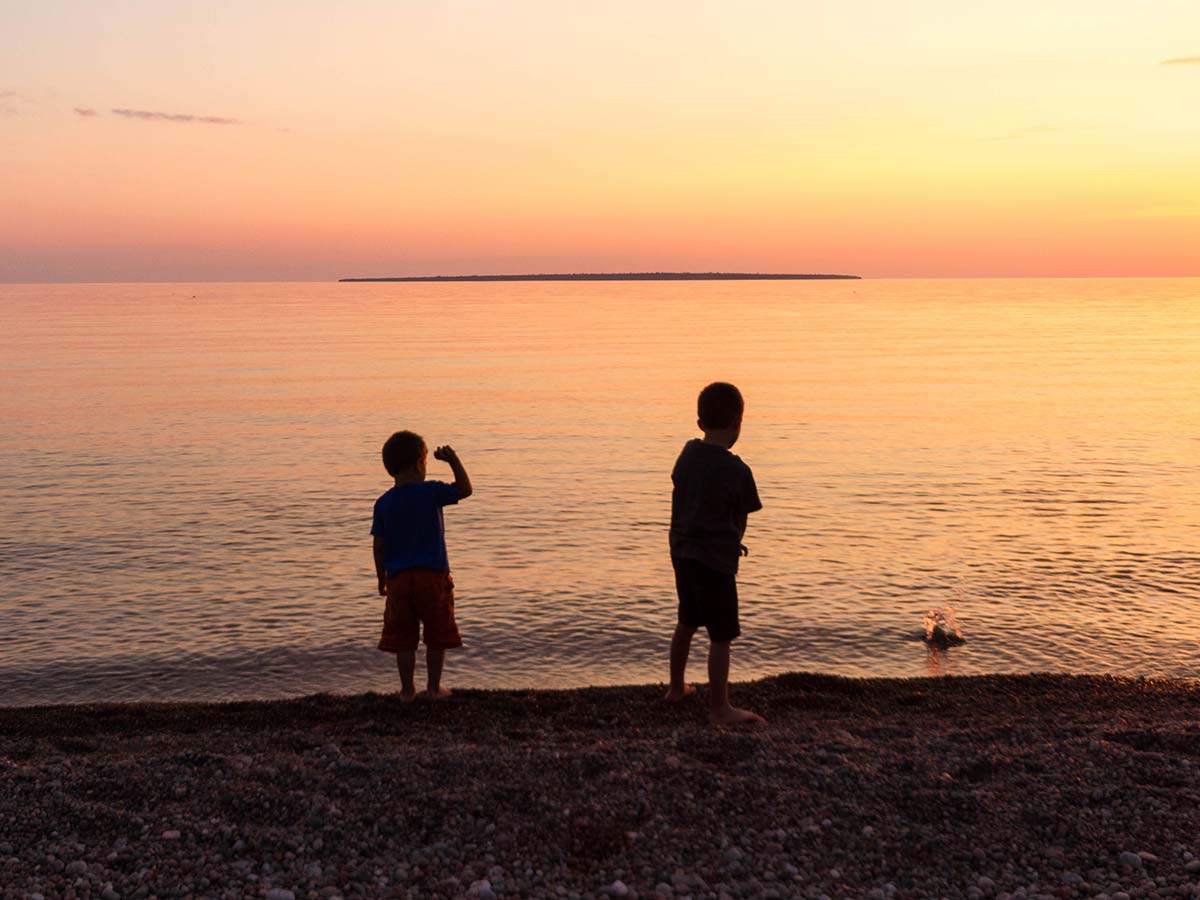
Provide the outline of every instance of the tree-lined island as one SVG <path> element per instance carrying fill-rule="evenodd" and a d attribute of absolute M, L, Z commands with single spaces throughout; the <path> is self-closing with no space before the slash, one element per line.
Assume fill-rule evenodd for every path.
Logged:
<path fill-rule="evenodd" d="M 341 278 L 338 282 L 524 282 L 621 281 L 710 281 L 733 280 L 857 280 L 862 276 L 847 274 L 742 273 L 737 272 L 630 272 L 626 273 L 510 274 L 403 276 L 373 277 L 353 277 Z"/>

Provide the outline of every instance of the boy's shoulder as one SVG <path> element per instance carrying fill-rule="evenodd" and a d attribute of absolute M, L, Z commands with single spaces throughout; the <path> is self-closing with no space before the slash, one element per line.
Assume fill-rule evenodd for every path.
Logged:
<path fill-rule="evenodd" d="M 431 505 L 438 507 L 458 503 L 458 487 L 454 484 L 436 480 L 422 480 L 393 486 L 378 497 L 375 503 L 376 514 L 400 515 L 415 514 Z"/>
<path fill-rule="evenodd" d="M 730 473 L 750 473 L 750 467 L 736 454 L 724 447 L 708 443 L 696 437 L 688 441 L 681 450 L 678 462 L 685 465 L 692 464 L 726 471 Z"/>
<path fill-rule="evenodd" d="M 376 502 L 379 503 L 391 498 L 398 498 L 405 495 L 412 496 L 436 493 L 454 485 L 446 482 L 427 479 L 421 481 L 417 481 L 394 485 L 379 495 Z"/>

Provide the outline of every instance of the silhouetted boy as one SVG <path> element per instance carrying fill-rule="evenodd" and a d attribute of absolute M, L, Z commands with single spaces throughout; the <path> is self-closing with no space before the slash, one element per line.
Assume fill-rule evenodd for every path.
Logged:
<path fill-rule="evenodd" d="M 379 594 L 387 597 L 379 649 L 396 654 L 403 700 L 415 698 L 414 673 L 416 651 L 421 624 L 427 652 L 427 695 L 434 700 L 451 695 L 440 683 L 446 649 L 463 646 L 454 615 L 454 599 L 444 535 L 443 508 L 471 495 L 472 488 L 467 474 L 455 451 L 449 445 L 436 448 L 434 457 L 449 464 L 455 477 L 454 484 L 426 480 L 427 449 L 423 439 L 411 431 L 393 433 L 382 448 L 383 465 L 394 478 L 394 486 L 376 500 L 371 531 Z"/>
<path fill-rule="evenodd" d="M 673 469 L 672 512 L 669 539 L 678 596 L 678 623 L 671 642 L 669 701 L 680 701 L 696 690 L 684 678 L 693 634 L 701 625 L 708 630 L 709 718 L 715 725 L 764 721 L 755 713 L 732 706 L 727 693 L 731 642 L 740 635 L 736 575 L 740 556 L 746 552 L 742 542 L 749 514 L 762 508 L 751 469 L 729 450 L 739 438 L 744 410 L 743 396 L 733 384 L 718 382 L 706 386 L 698 397 L 698 423 L 704 438 L 687 441 Z"/>

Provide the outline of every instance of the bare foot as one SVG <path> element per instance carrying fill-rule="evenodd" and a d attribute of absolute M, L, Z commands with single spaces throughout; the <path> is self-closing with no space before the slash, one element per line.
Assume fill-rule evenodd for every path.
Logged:
<path fill-rule="evenodd" d="M 718 726 L 748 724 L 761 725 L 765 726 L 767 724 L 764 718 L 748 710 L 737 708 L 729 705 L 716 709 L 711 709 L 709 713 L 710 723 Z"/>
<path fill-rule="evenodd" d="M 696 688 L 690 684 L 685 684 L 681 690 L 677 689 L 673 687 L 669 687 L 664 698 L 667 702 L 675 703 L 679 702 L 696 693 Z"/>
<path fill-rule="evenodd" d="M 452 696 L 452 692 L 449 688 L 439 687 L 435 689 L 430 688 L 425 692 L 430 700 L 441 700 L 446 699 Z"/>
<path fill-rule="evenodd" d="M 407 703 L 414 702 L 416 695 L 415 689 L 411 691 L 401 691 L 399 696 L 402 702 Z"/>

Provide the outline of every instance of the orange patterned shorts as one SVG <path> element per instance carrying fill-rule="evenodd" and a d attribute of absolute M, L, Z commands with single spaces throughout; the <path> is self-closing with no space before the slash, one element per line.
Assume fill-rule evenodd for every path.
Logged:
<path fill-rule="evenodd" d="M 453 581 L 449 573 L 423 568 L 397 570 L 389 576 L 386 585 L 386 602 L 382 634 L 378 648 L 387 652 L 410 651 L 416 649 L 420 630 L 423 624 L 423 641 L 427 647 L 445 649 L 463 646 L 454 615 Z"/>

